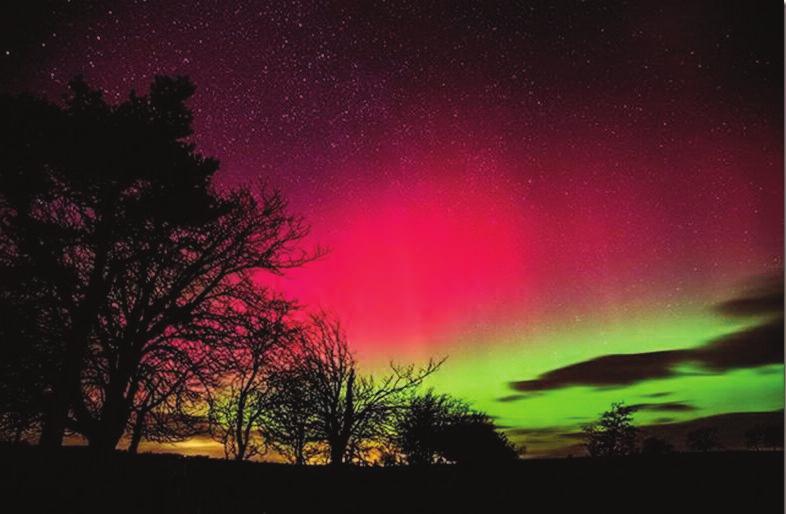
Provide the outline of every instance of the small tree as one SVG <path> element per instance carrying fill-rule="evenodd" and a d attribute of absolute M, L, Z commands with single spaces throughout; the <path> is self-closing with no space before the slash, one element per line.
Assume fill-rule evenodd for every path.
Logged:
<path fill-rule="evenodd" d="M 259 435 L 259 428 L 266 410 L 271 403 L 268 377 L 272 352 L 289 342 L 291 331 L 285 319 L 291 306 L 283 301 L 269 302 L 260 297 L 256 305 L 246 305 L 244 310 L 238 312 L 237 320 L 226 332 L 229 340 L 222 356 L 225 372 L 220 388 L 209 400 L 208 422 L 211 435 L 223 445 L 226 457 L 238 460 L 248 459 L 264 451 L 264 444 Z"/>
<path fill-rule="evenodd" d="M 295 465 L 303 465 L 307 463 L 319 453 L 316 411 L 312 408 L 313 402 L 310 391 L 302 386 L 307 382 L 300 369 L 291 361 L 292 353 L 284 352 L 268 376 L 268 386 L 270 393 L 269 407 L 264 411 L 260 426 L 261 434 L 267 444 Z"/>
<path fill-rule="evenodd" d="M 617 456 L 629 455 L 635 452 L 637 429 L 632 423 L 632 415 L 636 409 L 621 402 L 612 404 L 610 410 L 606 411 L 596 423 L 585 426 L 583 430 L 585 441 L 585 445 L 590 455 L 594 457 Z"/>
<path fill-rule="evenodd" d="M 686 437 L 686 445 L 691 451 L 706 452 L 721 448 L 721 445 L 718 439 L 717 429 L 713 427 L 705 427 L 694 430 L 688 433 Z"/>

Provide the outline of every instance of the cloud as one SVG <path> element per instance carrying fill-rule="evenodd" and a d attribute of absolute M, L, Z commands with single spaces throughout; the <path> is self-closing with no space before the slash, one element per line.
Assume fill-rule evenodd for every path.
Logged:
<path fill-rule="evenodd" d="M 554 427 L 532 428 L 516 428 L 507 431 L 507 434 L 521 436 L 551 436 L 563 433 L 567 430 L 566 427 L 562 427 L 552 426 Z"/>
<path fill-rule="evenodd" d="M 507 395 L 499 398 L 498 397 L 496 401 L 501 402 L 510 402 L 520 400 L 528 397 L 528 395 L 520 394 L 510 394 L 512 395 Z"/>
<path fill-rule="evenodd" d="M 694 360 L 704 368 L 714 371 L 721 372 L 733 369 L 756 367 L 768 364 L 783 363 L 784 359 L 784 320 L 782 316 L 766 323 L 719 338 L 702 347 L 696 349 L 689 352 L 689 360 Z"/>
<path fill-rule="evenodd" d="M 658 392 L 647 394 L 641 395 L 642 397 L 649 398 L 658 398 L 673 395 L 674 393 L 670 391 L 667 391 L 663 392 Z"/>
<path fill-rule="evenodd" d="M 641 403 L 632 405 L 633 408 L 637 410 L 643 410 L 659 412 L 685 412 L 697 410 L 697 409 L 694 405 L 684 402 L 667 402 L 663 403 Z"/>
<path fill-rule="evenodd" d="M 685 360 L 684 350 L 630 354 L 608 355 L 549 371 L 535 379 L 514 382 L 510 385 L 514 390 L 526 392 L 533 391 L 541 391 L 579 385 L 600 387 L 605 386 L 631 385 L 645 379 L 664 378 L 673 375 L 672 367 Z"/>
<path fill-rule="evenodd" d="M 754 279 L 752 286 L 745 295 L 717 304 L 714 310 L 726 316 L 743 317 L 783 314 L 784 308 L 784 294 L 783 290 L 784 276 L 782 272 L 773 275 Z"/>
<path fill-rule="evenodd" d="M 767 286 L 758 286 L 755 293 L 719 304 L 715 309 L 729 316 L 770 316 L 762 323 L 716 339 L 698 348 L 640 353 L 607 355 L 548 371 L 534 379 L 511 382 L 511 388 L 521 393 L 544 391 L 573 386 L 608 387 L 631 385 L 642 381 L 677 376 L 677 365 L 692 365 L 712 373 L 721 373 L 735 369 L 759 367 L 764 365 L 784 363 L 784 344 L 783 291 L 782 282 L 771 281 Z M 515 395 L 510 395 L 504 401 L 516 399 Z"/>
<path fill-rule="evenodd" d="M 500 397 L 496 399 L 496 401 L 505 403 L 506 402 L 511 402 L 525 399 L 530 398 L 537 396 L 541 396 L 543 393 L 535 391 L 534 392 L 520 393 L 516 393 Z"/>

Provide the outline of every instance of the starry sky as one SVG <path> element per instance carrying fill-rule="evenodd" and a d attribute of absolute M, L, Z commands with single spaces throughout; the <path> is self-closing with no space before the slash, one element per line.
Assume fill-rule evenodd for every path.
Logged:
<path fill-rule="evenodd" d="M 196 82 L 194 140 L 201 152 L 221 159 L 220 184 L 230 186 L 262 181 L 281 191 L 313 228 L 307 243 L 329 248 L 327 256 L 282 278 L 259 277 L 311 308 L 326 309 L 341 318 L 362 364 L 373 371 L 391 359 L 413 361 L 448 355 L 449 360 L 430 384 L 486 410 L 534 455 L 571 452 L 577 428 L 618 400 L 641 406 L 636 421 L 653 429 L 722 416 L 758 415 L 783 408 L 783 33 L 781 6 L 731 2 L 408 2 L 62 1 L 4 3 L 0 24 L 0 91 L 30 91 L 59 99 L 68 80 L 79 73 L 119 101 L 133 88 L 143 92 L 155 74 L 185 74 Z"/>

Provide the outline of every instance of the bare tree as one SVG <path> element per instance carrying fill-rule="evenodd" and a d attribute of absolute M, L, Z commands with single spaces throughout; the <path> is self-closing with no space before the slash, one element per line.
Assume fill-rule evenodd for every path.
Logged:
<path fill-rule="evenodd" d="M 286 320 L 291 304 L 282 300 L 259 304 L 255 309 L 242 311 L 232 330 L 226 332 L 229 338 L 226 346 L 221 352 L 224 371 L 219 388 L 210 398 L 208 417 L 210 434 L 223 445 L 226 456 L 239 460 L 247 459 L 264 452 L 264 442 L 259 436 L 259 428 L 271 400 L 268 377 L 273 351 L 287 344 L 292 336 L 292 330 Z"/>
<path fill-rule="evenodd" d="M 128 449 L 128 453 L 137 453 L 140 443 L 144 440 L 166 443 L 182 441 L 204 431 L 203 417 L 198 414 L 205 400 L 207 391 L 205 381 L 190 373 L 181 373 L 178 366 L 172 366 L 167 362 L 157 363 L 155 374 L 151 373 L 133 402 L 133 411 L 128 421 L 128 430 L 130 438 Z"/>
<path fill-rule="evenodd" d="M 390 372 L 378 378 L 373 375 L 360 375 L 357 370 L 357 363 L 350 349 L 344 332 L 339 323 L 322 314 L 313 316 L 302 332 L 299 343 L 293 350 L 293 377 L 297 378 L 300 387 L 307 392 L 305 398 L 309 403 L 314 416 L 313 424 L 314 436 L 322 445 L 324 459 L 332 465 L 339 465 L 346 462 L 365 460 L 378 442 L 386 439 L 389 435 L 391 414 L 406 405 L 408 396 L 430 375 L 436 371 L 442 363 L 431 360 L 422 368 L 392 364 Z"/>
<path fill-rule="evenodd" d="M 294 354 L 287 349 L 278 355 L 274 366 L 268 376 L 268 389 L 270 393 L 270 400 L 260 425 L 261 434 L 266 443 L 278 453 L 294 464 L 304 465 L 321 453 L 317 428 L 318 419 L 313 406 L 313 399 L 309 390 L 302 386 L 308 382 L 302 373 L 303 369 L 293 361 Z"/>
<path fill-rule="evenodd" d="M 305 261 L 308 257 L 294 249 L 293 244 L 305 234 L 305 229 L 298 219 L 286 215 L 284 202 L 277 194 L 254 196 L 245 191 L 231 193 L 233 207 L 215 222 L 196 229 L 171 232 L 164 227 L 151 228 L 150 236 L 136 248 L 134 257 L 123 270 L 107 296 L 96 331 L 88 350 L 88 365 L 82 381 L 82 393 L 74 408 L 72 427 L 86 436 L 92 445 L 106 449 L 114 448 L 122 435 L 132 412 L 145 413 L 134 403 L 146 397 L 139 392 L 156 388 L 160 403 L 166 400 L 163 390 L 175 395 L 181 391 L 166 375 L 176 376 L 181 388 L 198 380 L 204 382 L 216 377 L 215 353 L 233 337 L 232 329 L 237 319 L 236 305 L 245 305 L 250 311 L 266 309 L 261 292 L 252 277 L 257 271 L 266 270 L 276 273 Z"/>

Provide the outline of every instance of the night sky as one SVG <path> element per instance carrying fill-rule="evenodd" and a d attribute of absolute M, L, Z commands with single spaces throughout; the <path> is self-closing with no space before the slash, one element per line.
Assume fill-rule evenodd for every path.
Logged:
<path fill-rule="evenodd" d="M 572 445 L 571 433 L 617 400 L 642 406 L 636 418 L 642 425 L 686 422 L 709 416 L 783 409 L 782 269 L 783 259 L 783 33 L 781 4 L 672 2 L 477 2 L 298 2 L 73 2 L 5 3 L 0 23 L 0 90 L 33 91 L 57 100 L 77 73 L 119 100 L 133 88 L 144 92 L 155 74 L 186 74 L 195 81 L 195 141 L 201 152 L 221 159 L 220 184 L 232 186 L 261 180 L 282 192 L 313 227 L 308 243 L 331 249 L 324 258 L 282 278 L 259 277 L 309 307 L 329 310 L 340 317 L 363 364 L 373 370 L 391 358 L 405 361 L 450 355 L 432 384 L 489 412 L 535 455 Z M 755 309 L 735 309 L 747 300 Z"/>

